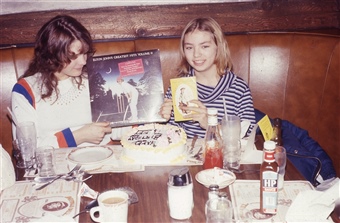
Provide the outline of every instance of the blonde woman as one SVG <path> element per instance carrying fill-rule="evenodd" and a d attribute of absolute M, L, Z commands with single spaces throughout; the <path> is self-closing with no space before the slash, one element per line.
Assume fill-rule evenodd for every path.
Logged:
<path fill-rule="evenodd" d="M 246 82 L 232 72 L 232 64 L 228 45 L 220 26 L 213 18 L 197 18 L 189 22 L 182 33 L 180 45 L 180 54 L 179 77 L 196 76 L 198 95 L 198 100 L 189 101 L 197 105 L 197 107 L 192 106 L 184 107 L 189 113 L 194 112 L 186 117 L 193 119 L 192 121 L 174 122 L 171 89 L 166 92 L 166 98 L 160 110 L 160 114 L 170 122 L 183 128 L 191 139 L 195 134 L 203 139 L 207 126 L 207 108 L 214 107 L 218 109 L 218 117 L 220 121 L 224 114 L 224 105 L 227 109 L 228 114 L 239 116 L 241 120 L 248 120 L 255 125 L 255 116 L 252 97 L 250 90 Z"/>

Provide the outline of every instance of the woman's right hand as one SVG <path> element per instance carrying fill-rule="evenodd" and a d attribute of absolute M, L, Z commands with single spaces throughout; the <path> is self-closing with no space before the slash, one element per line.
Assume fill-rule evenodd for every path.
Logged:
<path fill-rule="evenodd" d="M 109 122 L 98 122 L 96 123 L 92 123 L 84 125 L 84 126 L 77 130 L 73 132 L 73 135 L 77 144 L 78 145 L 85 142 L 91 143 L 98 144 L 102 141 L 105 135 L 112 132 L 112 130 Z"/>
<path fill-rule="evenodd" d="M 172 110 L 173 108 L 173 104 L 172 99 L 166 98 L 161 106 L 159 113 L 162 117 L 166 119 L 167 122 L 170 119 Z"/>

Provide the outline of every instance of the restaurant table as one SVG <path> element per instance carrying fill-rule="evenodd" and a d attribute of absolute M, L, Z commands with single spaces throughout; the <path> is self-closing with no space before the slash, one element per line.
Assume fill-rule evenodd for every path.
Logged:
<path fill-rule="evenodd" d="M 88 186 L 99 193 L 108 190 L 123 187 L 129 187 L 135 191 L 139 199 L 138 203 L 129 205 L 128 210 L 128 222 L 205 222 L 205 204 L 208 198 L 208 188 L 196 181 L 195 177 L 197 173 L 204 169 L 202 165 L 188 166 L 191 175 L 193 179 L 193 187 L 194 207 L 190 219 L 180 221 L 170 218 L 167 202 L 167 189 L 168 175 L 171 170 L 182 166 L 146 166 L 144 171 L 119 173 L 110 173 L 94 174 L 93 177 L 85 182 Z M 241 173 L 235 173 L 237 180 L 243 179 L 246 180 L 260 180 L 260 164 L 248 164 L 246 165 L 241 165 L 240 169 L 246 169 Z M 284 178 L 286 181 L 297 180 L 306 180 L 287 159 L 286 173 Z M 79 214 L 79 222 L 93 222 L 89 213 Z M 80 210 L 83 210 L 87 204 L 91 199 L 86 197 L 82 197 L 80 203 Z M 263 144 L 263 140 L 259 139 L 256 144 L 257 148 L 261 148 Z M 332 217 L 333 221 L 340 222 L 340 221 L 333 212 Z M 229 193 L 229 187 L 219 190 Z"/>
<path fill-rule="evenodd" d="M 186 220 L 175 220 L 170 217 L 167 202 L 167 189 L 168 175 L 171 170 L 180 167 L 178 166 L 146 166 L 144 171 L 140 172 L 114 173 L 96 174 L 85 183 L 94 190 L 100 192 L 121 187 L 130 187 L 135 191 L 139 199 L 139 202 L 135 204 L 131 204 L 128 209 L 128 222 L 205 222 L 205 204 L 208 198 L 208 193 L 209 189 L 195 180 L 195 175 L 203 169 L 203 165 L 188 167 L 193 179 L 193 186 L 194 206 L 191 217 Z M 239 173 L 235 173 L 237 179 L 256 180 L 260 180 L 260 164 L 248 164 L 246 165 L 241 165 L 240 169 L 245 169 L 246 171 Z M 284 179 L 287 180 L 305 180 L 304 178 L 291 163 L 287 159 L 286 173 Z M 93 222 L 88 212 L 79 216 L 79 222 Z M 257 148 L 262 148 L 263 140 L 261 137 L 257 137 L 256 144 Z M 86 198 L 81 198 L 81 211 L 90 200 Z M 229 188 L 227 187 L 220 190 L 229 193 Z"/>

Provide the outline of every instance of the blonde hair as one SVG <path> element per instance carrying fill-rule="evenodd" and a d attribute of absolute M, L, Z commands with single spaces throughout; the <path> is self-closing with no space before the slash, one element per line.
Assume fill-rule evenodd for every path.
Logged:
<path fill-rule="evenodd" d="M 217 69 L 217 74 L 222 75 L 227 71 L 232 70 L 232 64 L 231 60 L 229 47 L 224 35 L 220 26 L 213 18 L 208 17 L 206 18 L 197 18 L 190 21 L 186 26 L 183 31 L 181 36 L 180 47 L 180 63 L 178 68 L 179 72 L 179 76 L 186 76 L 189 72 L 189 68 L 190 66 L 186 59 L 184 51 L 184 43 L 185 35 L 192 32 L 196 30 L 209 32 L 213 35 L 215 44 L 217 45 L 217 52 L 215 62 Z"/>

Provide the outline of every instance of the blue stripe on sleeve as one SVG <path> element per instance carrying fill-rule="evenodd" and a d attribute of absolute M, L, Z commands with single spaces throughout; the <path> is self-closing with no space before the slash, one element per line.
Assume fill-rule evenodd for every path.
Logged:
<path fill-rule="evenodd" d="M 33 101 L 32 97 L 29 93 L 25 87 L 20 84 L 16 83 L 13 88 L 12 92 L 16 92 L 24 96 L 33 107 Z"/>
<path fill-rule="evenodd" d="M 62 132 L 69 147 L 76 147 L 77 145 L 74 138 L 72 133 L 70 129 L 71 128 L 67 128 L 67 129 L 62 130 Z"/>

